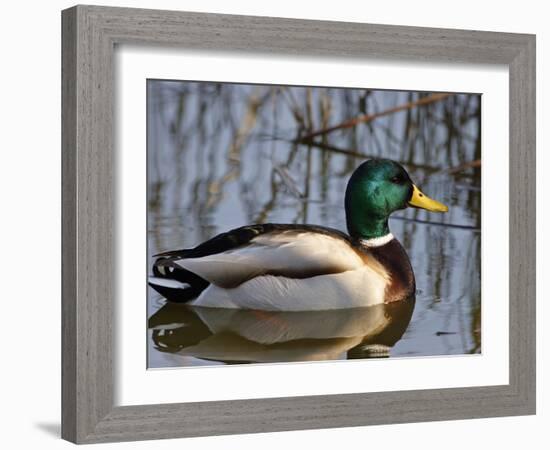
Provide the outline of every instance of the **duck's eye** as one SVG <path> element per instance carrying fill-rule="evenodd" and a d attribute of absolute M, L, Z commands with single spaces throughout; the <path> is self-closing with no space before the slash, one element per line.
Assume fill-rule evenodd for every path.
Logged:
<path fill-rule="evenodd" d="M 402 183 L 403 180 L 402 177 L 398 176 L 393 176 L 395 177 L 392 177 L 390 181 L 395 184 L 399 184 Z"/>

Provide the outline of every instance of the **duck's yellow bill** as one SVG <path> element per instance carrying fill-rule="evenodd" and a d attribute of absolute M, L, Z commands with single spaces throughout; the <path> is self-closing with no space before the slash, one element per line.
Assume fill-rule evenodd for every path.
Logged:
<path fill-rule="evenodd" d="M 415 207 L 425 209 L 429 211 L 438 212 L 447 212 L 449 207 L 437 201 L 430 198 L 421 192 L 417 186 L 413 184 L 413 193 L 411 198 L 409 201 L 409 205 Z"/>

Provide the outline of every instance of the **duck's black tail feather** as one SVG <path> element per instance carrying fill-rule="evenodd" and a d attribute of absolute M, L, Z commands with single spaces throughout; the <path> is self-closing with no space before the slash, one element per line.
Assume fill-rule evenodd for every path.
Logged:
<path fill-rule="evenodd" d="M 175 263 L 175 257 L 161 257 L 156 260 L 153 266 L 153 277 L 149 277 L 148 284 L 156 291 L 164 297 L 170 302 L 183 303 L 190 301 L 197 297 L 210 283 L 194 273 L 183 268 Z"/>

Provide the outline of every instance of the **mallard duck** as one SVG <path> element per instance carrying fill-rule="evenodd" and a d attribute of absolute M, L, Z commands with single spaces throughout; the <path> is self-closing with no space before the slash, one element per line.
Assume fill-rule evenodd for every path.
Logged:
<path fill-rule="evenodd" d="M 195 306 L 280 311 L 324 310 L 363 307 L 404 300 L 415 292 L 415 277 L 406 251 L 389 230 L 388 219 L 393 212 L 409 207 L 415 207 L 437 212 L 447 212 L 447 207 L 423 194 L 400 164 L 387 159 L 373 159 L 362 163 L 353 173 L 348 183 L 345 195 L 345 210 L 348 235 L 338 230 L 315 225 L 279 224 L 268 223 L 245 226 L 218 235 L 194 248 L 159 253 L 153 267 L 153 276 L 149 280 L 150 286 L 171 302 L 188 302 Z"/>

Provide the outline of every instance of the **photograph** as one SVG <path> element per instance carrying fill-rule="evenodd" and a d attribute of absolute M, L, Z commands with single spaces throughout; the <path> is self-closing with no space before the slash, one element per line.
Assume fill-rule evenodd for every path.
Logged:
<path fill-rule="evenodd" d="M 147 84 L 147 132 L 148 368 L 239 364 L 329 361 L 356 359 L 481 354 L 481 95 L 473 93 L 414 92 L 355 88 L 265 85 L 148 79 Z"/>

